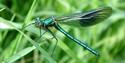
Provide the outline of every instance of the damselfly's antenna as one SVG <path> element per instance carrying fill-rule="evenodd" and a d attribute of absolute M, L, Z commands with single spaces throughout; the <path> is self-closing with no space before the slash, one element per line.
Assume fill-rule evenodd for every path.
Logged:
<path fill-rule="evenodd" d="M 32 23 L 30 24 L 29 24 L 25 26 L 24 26 L 23 30 L 24 29 L 29 26 L 34 24 L 36 23 Z"/>

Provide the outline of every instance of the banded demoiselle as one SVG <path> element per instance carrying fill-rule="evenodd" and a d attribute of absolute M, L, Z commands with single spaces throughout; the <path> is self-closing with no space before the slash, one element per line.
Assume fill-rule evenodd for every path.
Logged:
<path fill-rule="evenodd" d="M 94 25 L 103 21 L 108 18 L 111 14 L 112 12 L 112 8 L 108 7 L 105 7 L 97 9 L 87 12 L 83 13 L 79 13 L 68 16 L 66 16 L 59 18 L 53 17 L 49 17 L 43 20 L 39 18 L 36 18 L 34 23 L 30 23 L 33 24 L 35 24 L 35 26 L 41 29 L 41 28 L 45 28 L 44 29 L 52 34 L 54 38 L 56 38 L 52 31 L 47 27 L 53 27 L 62 33 L 70 39 L 84 48 L 92 53 L 97 56 L 99 56 L 99 53 L 90 47 L 84 42 L 86 41 L 81 41 L 77 39 L 71 35 L 67 32 L 61 27 L 60 26 L 58 23 L 65 23 L 69 25 L 75 24 L 76 25 L 83 27 Z"/>

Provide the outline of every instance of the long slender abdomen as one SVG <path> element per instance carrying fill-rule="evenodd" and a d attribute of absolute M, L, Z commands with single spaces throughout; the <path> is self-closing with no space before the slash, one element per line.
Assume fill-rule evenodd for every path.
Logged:
<path fill-rule="evenodd" d="M 79 40 L 72 36 L 64 30 L 57 24 L 55 24 L 54 27 L 65 35 L 70 39 L 72 40 L 83 47 L 88 50 L 92 53 L 97 56 L 99 56 L 99 53 L 94 50 L 87 45 L 86 43 Z"/>

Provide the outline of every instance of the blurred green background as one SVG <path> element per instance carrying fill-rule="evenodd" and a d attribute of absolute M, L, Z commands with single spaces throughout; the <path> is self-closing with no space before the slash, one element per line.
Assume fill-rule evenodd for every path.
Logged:
<path fill-rule="evenodd" d="M 124 63 L 125 61 L 125 10 L 125 0 L 0 0 L 0 63 Z M 101 56 L 98 58 L 94 55 L 77 44 L 70 40 L 61 33 L 53 28 L 52 30 L 57 37 L 58 39 L 58 43 L 56 48 L 52 56 L 50 56 L 52 52 L 55 45 L 56 41 L 55 39 L 51 39 L 52 36 L 48 33 L 47 33 L 38 41 L 37 42 L 39 35 L 39 29 L 33 26 L 33 25 L 26 28 L 25 30 L 21 29 L 22 28 L 26 25 L 31 24 L 29 23 L 33 22 L 34 18 L 39 17 L 43 19 L 44 19 L 51 16 L 63 16 L 79 12 L 84 12 L 89 10 L 96 9 L 103 7 L 105 7 L 108 6 L 112 8 L 113 12 L 111 16 L 107 19 L 99 24 L 89 27 L 84 27 L 80 28 L 62 24 L 61 26 L 72 35 L 77 38 L 81 40 L 85 40 L 87 43 L 89 45 L 100 53 Z M 41 31 L 44 32 L 44 30 Z"/>

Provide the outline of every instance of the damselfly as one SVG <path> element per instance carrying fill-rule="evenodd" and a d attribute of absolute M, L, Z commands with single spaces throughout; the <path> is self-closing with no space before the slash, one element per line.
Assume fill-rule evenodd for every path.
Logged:
<path fill-rule="evenodd" d="M 77 39 L 71 35 L 62 28 L 60 26 L 58 23 L 65 23 L 69 25 L 72 24 L 70 25 L 74 24 L 78 25 L 82 27 L 94 25 L 103 21 L 108 18 L 111 14 L 112 12 L 112 8 L 108 7 L 103 7 L 105 8 L 102 8 L 94 10 L 84 13 L 80 13 L 69 16 L 61 17 L 62 18 L 49 17 L 43 20 L 39 18 L 36 18 L 34 23 L 30 23 L 33 24 L 35 24 L 35 26 L 41 29 L 44 28 L 44 29 L 52 34 L 55 39 L 56 37 L 53 33 L 49 28 L 49 27 L 53 27 L 62 33 L 70 39 L 72 40 L 84 48 L 92 53 L 97 56 L 99 56 L 99 53 L 94 50 L 90 47 L 83 41 L 81 41 Z"/>

